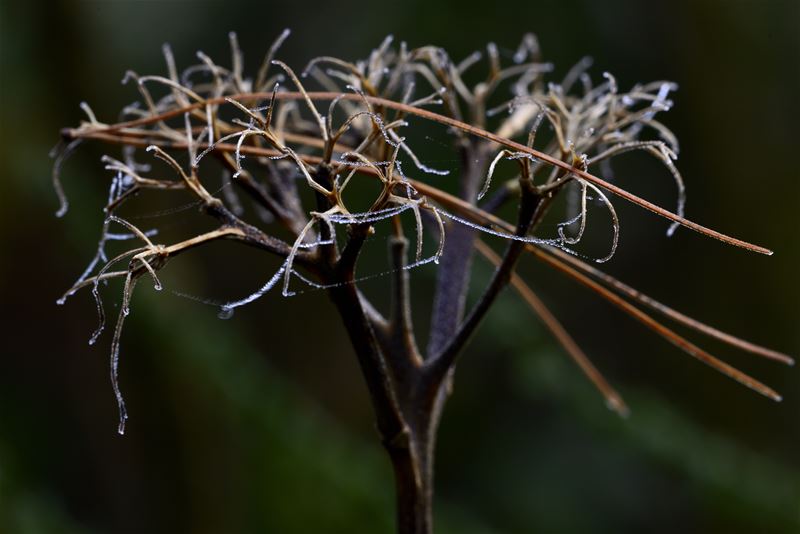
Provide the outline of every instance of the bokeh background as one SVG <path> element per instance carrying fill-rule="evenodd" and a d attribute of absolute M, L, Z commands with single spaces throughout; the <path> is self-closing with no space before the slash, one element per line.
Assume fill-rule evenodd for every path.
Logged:
<path fill-rule="evenodd" d="M 773 258 L 746 253 L 683 230 L 667 240 L 663 220 L 617 201 L 623 223 L 621 248 L 606 268 L 614 275 L 697 318 L 779 350 L 800 354 L 797 209 L 800 106 L 800 2 L 751 0 L 470 2 L 465 0 L 384 2 L 87 1 L 1 2 L 0 7 L 0 314 L 0 532 L 81 532 L 391 532 L 393 525 L 391 469 L 377 442 L 365 388 L 333 308 L 319 291 L 288 299 L 271 294 L 222 322 L 210 307 L 141 285 L 123 339 L 121 378 L 131 416 L 126 436 L 116 435 L 116 408 L 108 378 L 108 336 L 92 348 L 86 342 L 95 324 L 94 306 L 88 293 L 59 308 L 54 301 L 81 271 L 94 252 L 108 177 L 98 158 L 117 149 L 88 145 L 67 163 L 63 178 L 73 209 L 57 220 L 47 152 L 58 141 L 58 130 L 82 120 L 79 101 L 88 100 L 101 120 L 113 121 L 122 106 L 137 98 L 134 88 L 118 84 L 128 67 L 142 73 L 164 72 L 160 44 L 171 42 L 180 66 L 193 62 L 197 48 L 219 59 L 227 56 L 227 31 L 237 30 L 250 72 L 284 26 L 294 32 L 278 56 L 299 69 L 316 54 L 362 58 L 389 32 L 413 46 L 437 43 L 458 59 L 491 40 L 510 51 L 524 32 L 535 31 L 558 79 L 585 54 L 595 58 L 594 77 L 608 69 L 623 87 L 663 78 L 679 83 L 674 109 L 662 117 L 681 139 L 680 168 L 688 184 L 689 218 L 777 250 Z M 800 374 L 698 337 L 701 344 L 781 391 L 786 400 L 776 405 L 704 367 L 578 286 L 526 260 L 521 269 L 633 408 L 628 420 L 617 418 L 514 294 L 505 293 L 465 355 L 444 417 L 438 449 L 436 510 L 437 530 L 444 533 L 611 532 L 800 532 Z M 204 255 L 178 259 L 168 267 L 167 286 L 211 298 L 239 297 L 261 284 L 272 265 L 262 256 L 223 244 Z M 674 202 L 673 185 L 655 162 L 631 156 L 617 169 L 617 182 L 666 207 Z M 413 272 L 419 317 L 427 317 L 434 266 Z M 425 153 L 446 163 L 454 155 L 433 142 Z M 375 279 L 366 289 L 379 296 L 387 280 Z M 475 281 L 485 280 L 489 269 L 477 263 Z"/>

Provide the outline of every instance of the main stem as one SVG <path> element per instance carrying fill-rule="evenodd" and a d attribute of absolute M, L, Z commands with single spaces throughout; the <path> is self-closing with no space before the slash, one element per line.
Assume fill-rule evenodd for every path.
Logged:
<path fill-rule="evenodd" d="M 395 482 L 397 517 L 397 533 L 402 534 L 430 534 L 433 529 L 433 474 L 435 435 L 438 422 L 431 421 L 428 414 L 419 414 L 423 416 L 420 421 L 409 422 L 407 438 L 399 442 L 384 442 L 385 446 L 393 465 Z"/>
<path fill-rule="evenodd" d="M 386 321 L 361 298 L 353 285 L 345 284 L 331 293 L 348 328 L 369 388 L 382 442 L 393 465 L 396 495 L 397 529 L 398 534 L 431 534 L 433 530 L 434 456 L 437 430 L 444 405 L 449 395 L 452 365 L 443 373 L 426 363 L 417 348 L 411 316 L 408 273 L 406 266 L 408 242 L 402 234 L 402 224 L 397 220 L 395 226 L 396 235 L 390 241 L 390 253 L 393 269 L 393 302 L 391 319 Z M 450 232 L 438 276 L 428 355 L 437 354 L 449 345 L 463 318 L 464 299 L 469 282 L 470 260 L 474 251 L 474 231 L 459 227 Z M 465 141 L 462 148 L 465 170 L 461 194 L 466 202 L 474 203 L 478 183 L 482 175 L 487 144 Z M 352 270 L 339 274 L 345 282 L 352 276 Z"/>
<path fill-rule="evenodd" d="M 351 285 L 332 290 L 332 296 L 345 323 L 367 384 L 375 413 L 379 435 L 392 463 L 395 481 L 397 524 L 397 534 L 430 534 L 433 530 L 433 474 L 435 439 L 441 408 L 447 394 L 436 395 L 432 401 L 428 399 L 421 381 L 423 369 L 416 353 L 409 351 L 409 346 L 391 343 L 391 326 L 372 323 L 367 314 L 358 314 L 364 307 L 355 304 L 361 299 Z M 412 362 L 404 373 L 398 362 Z"/>
<path fill-rule="evenodd" d="M 450 390 L 455 360 L 501 290 L 506 286 L 523 247 L 520 242 L 512 242 L 485 295 L 463 324 L 464 300 L 469 283 L 470 260 L 474 251 L 474 233 L 469 229 L 460 228 L 451 232 L 438 275 L 427 361 L 417 348 L 411 316 L 407 262 L 408 242 L 403 235 L 402 224 L 395 219 L 395 234 L 390 241 L 390 256 L 393 268 L 392 314 L 387 322 L 360 293 L 354 283 L 356 262 L 369 228 L 368 224 L 353 226 L 346 245 L 340 255 L 331 247 L 321 259 L 328 267 L 326 275 L 335 283 L 329 292 L 347 328 L 368 388 L 382 442 L 392 462 L 396 489 L 397 527 L 398 534 L 432 534 L 433 528 L 434 451 L 439 421 Z M 482 176 L 487 142 L 464 141 L 462 148 L 464 172 L 461 195 L 465 203 L 474 204 L 478 184 Z M 541 205 L 526 180 L 521 201 L 517 234 L 526 236 Z M 331 178 L 327 168 L 320 165 L 317 169 L 318 180 Z M 327 207 L 325 198 L 317 198 L 320 210 Z"/>
<path fill-rule="evenodd" d="M 392 241 L 392 256 L 400 268 L 396 270 L 393 313 L 390 322 L 383 318 L 360 293 L 353 281 L 353 276 L 359 241 L 366 237 L 366 232 L 355 231 L 341 255 L 339 261 L 323 274 L 329 283 L 335 282 L 329 292 L 348 333 L 366 383 L 375 414 L 377 430 L 393 465 L 395 480 L 397 512 L 397 533 L 402 534 L 430 534 L 432 530 L 433 466 L 434 439 L 439 410 L 433 410 L 424 397 L 424 391 L 421 387 L 422 359 L 417 350 L 410 323 L 410 311 L 408 307 L 408 273 L 403 267 L 408 242 L 403 238 Z"/>

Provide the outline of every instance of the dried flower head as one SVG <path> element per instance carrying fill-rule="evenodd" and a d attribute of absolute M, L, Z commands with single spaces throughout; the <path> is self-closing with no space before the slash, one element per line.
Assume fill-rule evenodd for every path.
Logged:
<path fill-rule="evenodd" d="M 254 79 L 246 77 L 236 35 L 230 34 L 231 59 L 228 68 L 199 51 L 198 62 L 179 73 L 169 46 L 163 46 L 167 75 L 126 74 L 122 82 L 135 85 L 141 99 L 123 109 L 120 123 L 100 123 L 86 103 L 81 105 L 89 118 L 77 128 L 64 130 L 53 173 L 63 216 L 68 206 L 58 177 L 65 157 L 82 141 L 95 140 L 123 146 L 122 159 L 102 158 L 111 180 L 100 240 L 94 259 L 58 303 L 85 287 L 96 299 L 100 323 L 89 343 L 94 343 L 106 325 L 100 290 L 110 279 L 124 279 L 122 302 L 111 345 L 111 378 L 120 409 L 120 434 L 128 417 L 117 380 L 120 336 L 135 285 L 144 276 L 160 290 L 159 271 L 181 252 L 221 239 L 235 240 L 278 256 L 284 261 L 263 286 L 248 296 L 218 304 L 223 318 L 278 286 L 287 298 L 303 286 L 327 290 L 342 316 L 366 379 L 384 441 L 397 469 L 401 516 L 428 525 L 433 439 L 458 356 L 502 289 L 510 283 L 539 316 L 617 412 L 627 413 L 627 406 L 514 269 L 525 252 L 582 283 L 694 357 L 767 397 L 781 399 L 773 390 L 700 349 L 645 312 L 643 307 L 742 349 L 789 364 L 790 357 L 746 342 L 689 318 L 619 282 L 591 265 L 612 259 L 620 239 L 620 222 L 612 198 L 632 202 L 669 220 L 668 236 L 681 226 L 760 254 L 769 251 L 686 220 L 684 182 L 675 164 L 680 149 L 676 137 L 658 118 L 671 107 L 675 84 L 664 81 L 639 84 L 624 92 L 609 72 L 599 79 L 589 76 L 590 59 L 580 60 L 559 83 L 544 81 L 553 65 L 542 61 L 536 37 L 526 34 L 517 50 L 505 57 L 493 43 L 459 62 L 435 45 L 411 48 L 388 37 L 364 59 L 353 62 L 327 56 L 312 58 L 299 75 L 275 56 L 290 32 L 286 31 L 271 45 Z M 145 189 L 189 191 L 203 213 L 218 221 L 217 229 L 170 244 L 155 244 L 158 228 L 141 229 L 117 214 L 119 207 Z M 676 185 L 675 211 L 665 209 L 612 184 L 611 160 L 633 150 L 655 157 Z M 356 262 L 369 236 L 378 231 L 390 234 L 393 309 L 390 318 L 381 315 L 358 289 L 360 279 L 375 275 L 357 273 Z M 439 264 L 429 343 L 425 352 L 418 348 L 412 322 L 408 270 L 429 263 Z M 417 125 L 426 120 L 443 125 L 461 162 L 459 169 L 437 168 L 418 155 Z M 465 301 L 475 251 L 497 267 L 477 303 L 467 313 Z M 592 257 L 581 243 L 592 221 L 609 230 L 608 251 Z M 540 223 L 562 192 L 568 197 L 566 214 L 550 236 L 539 234 Z M 517 220 L 511 224 L 495 214 L 510 201 L 517 202 Z M 221 188 L 209 186 L 206 168 L 220 168 L 224 176 Z M 110 240 L 131 243 L 128 249 L 111 258 L 105 251 Z M 501 256 L 480 239 L 508 241 Z M 432 184 L 455 183 L 456 196 Z M 413 233 L 413 251 L 407 259 L 407 229 Z"/>

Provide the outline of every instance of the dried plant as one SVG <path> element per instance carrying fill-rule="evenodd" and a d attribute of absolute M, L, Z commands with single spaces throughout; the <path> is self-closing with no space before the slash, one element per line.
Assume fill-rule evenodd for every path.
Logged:
<path fill-rule="evenodd" d="M 86 103 L 81 105 L 89 118 L 76 129 L 65 129 L 52 176 L 64 215 L 68 206 L 58 177 L 65 157 L 85 140 L 122 145 L 122 159 L 102 158 L 111 180 L 99 245 L 90 265 L 58 303 L 84 288 L 92 290 L 101 322 L 89 341 L 94 344 L 106 325 L 100 290 L 113 278 L 125 281 L 111 346 L 111 380 L 120 410 L 119 432 L 123 434 L 128 416 L 117 379 L 122 326 L 129 313 L 132 291 L 143 276 L 161 289 L 158 272 L 180 253 L 221 239 L 234 240 L 280 257 L 284 263 L 252 295 L 218 305 L 223 317 L 275 288 L 288 298 L 298 286 L 325 289 L 338 309 L 366 380 L 381 440 L 393 463 L 396 481 L 399 533 L 430 532 L 435 436 L 459 356 L 502 290 L 509 284 L 521 295 L 616 412 L 626 415 L 627 406 L 526 282 L 514 272 L 519 259 L 526 253 L 591 289 L 693 357 L 768 398 L 781 400 L 775 391 L 706 352 L 653 317 L 645 309 L 756 355 L 791 364 L 792 358 L 732 336 L 689 318 L 592 267 L 613 257 L 621 228 L 612 197 L 631 202 L 670 220 L 669 235 L 682 226 L 750 251 L 770 255 L 770 251 L 711 230 L 684 218 L 684 183 L 674 163 L 680 147 L 673 133 L 655 117 L 671 107 L 675 84 L 661 81 L 637 85 L 624 93 L 607 72 L 596 86 L 587 72 L 591 61 L 581 60 L 560 83 L 546 83 L 544 77 L 553 67 L 541 60 L 537 39 L 529 34 L 507 59 L 493 43 L 457 63 L 441 48 L 428 46 L 413 49 L 388 37 L 366 59 L 352 62 L 323 55 L 311 60 L 299 76 L 275 55 L 290 32 L 286 31 L 272 44 L 254 79 L 246 78 L 236 34 L 230 34 L 231 66 L 225 67 L 198 51 L 198 63 L 179 73 L 169 47 L 165 45 L 166 76 L 126 73 L 123 83 L 134 83 L 141 100 L 125 108 L 117 124 L 100 123 Z M 156 244 L 157 229 L 143 230 L 116 214 L 121 205 L 146 189 L 189 191 L 201 212 L 217 221 L 216 229 L 170 244 Z M 677 204 L 673 213 L 610 183 L 610 159 L 630 151 L 644 151 L 665 167 L 677 190 Z M 359 290 L 359 281 L 374 274 L 357 273 L 358 257 L 375 231 L 389 234 L 392 310 L 385 318 Z M 419 348 L 412 319 L 409 270 L 430 263 L 438 264 L 429 339 L 425 351 Z M 455 172 L 429 167 L 410 145 L 414 126 L 424 121 L 443 124 L 462 165 Z M 465 309 L 473 256 L 476 252 L 495 265 L 494 273 L 472 309 Z M 584 251 L 590 218 L 610 231 L 608 251 L 592 259 Z M 567 196 L 567 213 L 550 237 L 535 232 L 555 200 Z M 215 163 L 226 173 L 222 189 L 211 191 L 200 173 Z M 496 214 L 511 201 L 517 205 L 516 222 L 508 223 Z M 105 247 L 110 240 L 132 243 L 125 251 L 111 258 Z M 457 184 L 456 196 L 433 184 Z M 488 243 L 505 243 L 500 255 Z"/>

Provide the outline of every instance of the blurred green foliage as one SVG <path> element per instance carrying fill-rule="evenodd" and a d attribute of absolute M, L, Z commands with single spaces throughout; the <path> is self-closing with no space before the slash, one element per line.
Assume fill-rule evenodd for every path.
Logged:
<path fill-rule="evenodd" d="M 216 57 L 226 55 L 226 32 L 237 30 L 251 70 L 283 26 L 295 29 L 281 56 L 296 67 L 318 53 L 360 58 L 388 32 L 415 45 L 440 44 L 458 58 L 492 40 L 510 50 L 525 31 L 535 31 L 559 76 L 584 54 L 595 56 L 594 75 L 611 70 L 623 85 L 668 78 L 681 84 L 674 110 L 664 117 L 682 141 L 680 165 L 689 187 L 688 217 L 776 249 L 774 258 L 755 257 L 682 231 L 670 240 L 662 236 L 667 225 L 645 212 L 619 204 L 623 230 L 620 252 L 608 268 L 613 274 L 703 320 L 797 355 L 800 296 L 796 204 L 800 188 L 795 161 L 800 110 L 800 4 L 794 0 L 665 2 L 589 1 L 486 4 L 477 2 L 329 3 L 89 1 L 18 2 L 0 1 L 0 276 L 4 308 L 2 356 L 0 360 L 0 532 L 389 532 L 392 528 L 391 470 L 378 445 L 361 377 L 332 308 L 319 292 L 284 300 L 273 294 L 226 321 L 217 320 L 213 308 L 144 287 L 137 293 L 123 339 L 122 382 L 131 412 L 129 434 L 116 437 L 116 410 L 107 377 L 107 342 L 88 348 L 95 312 L 87 294 L 60 308 L 53 303 L 91 257 L 99 228 L 105 178 L 98 157 L 110 148 L 88 145 L 67 164 L 64 178 L 73 208 L 64 220 L 55 219 L 48 150 L 58 139 L 58 129 L 80 121 L 79 101 L 87 100 L 104 121 L 137 96 L 117 83 L 125 71 L 162 72 L 159 46 L 169 40 L 184 65 L 198 48 Z M 624 396 L 634 411 L 628 421 L 616 418 L 513 293 L 505 294 L 464 358 L 443 423 L 437 462 L 437 519 L 439 532 L 800 532 L 800 390 L 797 373 L 712 344 L 706 345 L 783 392 L 786 401 L 775 406 L 704 368 L 557 275 L 527 263 L 521 269 Z M 166 286 L 213 297 L 245 294 L 262 281 L 268 260 L 230 248 L 170 265 Z M 617 180 L 636 192 L 668 206 L 674 193 L 656 166 L 634 158 L 617 168 Z M 414 272 L 420 324 L 425 318 L 433 267 Z M 432 158 L 453 158 L 440 144 L 422 150 Z M 378 295 L 384 290 L 380 278 L 365 289 Z M 478 265 L 475 280 L 485 280 L 489 268 Z"/>

